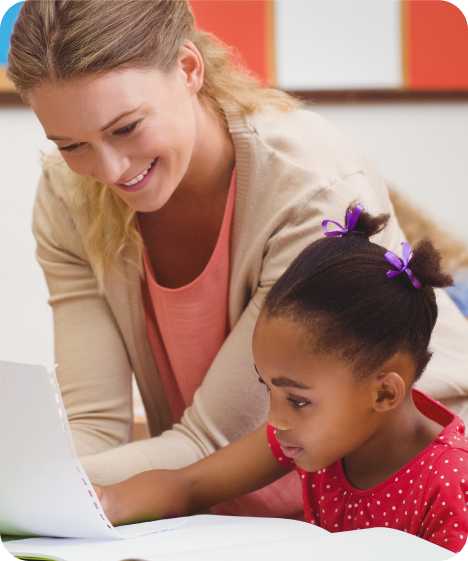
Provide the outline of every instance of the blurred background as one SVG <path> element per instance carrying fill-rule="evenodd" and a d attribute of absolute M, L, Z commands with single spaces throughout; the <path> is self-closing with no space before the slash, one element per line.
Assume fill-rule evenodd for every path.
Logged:
<path fill-rule="evenodd" d="M 468 28 L 462 13 L 452 4 L 437 0 L 191 0 L 199 26 L 213 32 L 233 48 L 233 55 L 264 82 L 294 92 L 307 101 L 311 110 L 319 112 L 334 122 L 373 160 L 382 174 L 413 202 L 459 238 L 468 243 Z M 34 256 L 34 242 L 31 232 L 31 213 L 40 167 L 40 151 L 52 148 L 30 109 L 23 105 L 4 75 L 11 29 L 22 4 L 10 5 L 2 20 L 0 32 L 0 149 L 1 166 L 0 197 L 0 253 L 1 257 L 0 324 L 0 359 L 53 365 L 52 325 L 45 284 Z"/>

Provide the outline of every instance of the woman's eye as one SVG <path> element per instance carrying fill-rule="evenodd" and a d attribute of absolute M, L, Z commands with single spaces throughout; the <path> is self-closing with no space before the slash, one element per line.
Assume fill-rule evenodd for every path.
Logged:
<path fill-rule="evenodd" d="M 286 399 L 291 403 L 292 407 L 296 409 L 301 409 L 312 403 L 309 400 L 290 397 Z"/>
<path fill-rule="evenodd" d="M 80 144 L 74 144 L 72 145 L 65 146 L 61 147 L 58 147 L 60 151 L 73 151 L 80 147 L 82 145 Z"/>
<path fill-rule="evenodd" d="M 124 136 L 129 134 L 134 131 L 141 121 L 141 120 L 130 124 L 115 131 L 113 134 L 118 135 Z M 66 151 L 68 152 L 73 151 L 80 147 L 83 144 L 81 143 L 76 144 L 60 147 L 59 148 L 60 151 Z"/>
<path fill-rule="evenodd" d="M 114 131 L 114 134 L 121 135 L 125 135 L 129 134 L 136 128 L 140 121 L 136 121 L 136 122 Z"/>

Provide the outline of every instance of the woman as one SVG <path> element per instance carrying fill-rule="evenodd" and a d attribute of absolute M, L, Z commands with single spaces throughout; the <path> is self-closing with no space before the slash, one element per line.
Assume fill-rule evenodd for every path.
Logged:
<path fill-rule="evenodd" d="M 23 6 L 11 40 L 8 74 L 37 116 L 47 136 L 56 142 L 60 153 L 46 158 L 35 205 L 34 222 L 38 258 L 47 279 L 54 319 L 57 372 L 76 447 L 93 482 L 110 483 L 151 468 L 170 468 L 188 465 L 254 429 L 264 420 L 267 408 L 266 397 L 253 372 L 250 346 L 253 327 L 266 292 L 298 253 L 319 235 L 323 216 L 341 216 L 350 200 L 359 200 L 374 213 L 391 212 L 388 228 L 375 241 L 396 251 L 403 238 L 389 200 L 386 185 L 367 162 L 322 118 L 299 107 L 296 101 L 283 93 L 263 88 L 229 61 L 229 53 L 208 35 L 196 29 L 187 2 L 126 0 L 121 2 L 28 0 Z M 432 396 L 447 399 L 468 395 L 468 327 L 444 293 L 439 294 L 440 317 L 431 346 L 436 352 L 422 385 Z M 290 515 L 300 511 L 301 497 L 294 479 L 287 479 L 225 508 L 225 512 Z M 131 439 L 131 373 L 136 374 L 153 438 L 119 447 Z M 291 498 L 286 508 L 278 506 L 287 492 Z"/>

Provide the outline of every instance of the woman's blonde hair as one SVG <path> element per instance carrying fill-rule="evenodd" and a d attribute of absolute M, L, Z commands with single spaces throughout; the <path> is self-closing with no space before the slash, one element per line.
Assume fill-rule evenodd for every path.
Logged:
<path fill-rule="evenodd" d="M 163 71 L 169 71 L 176 62 L 179 50 L 185 40 L 191 40 L 200 51 L 205 65 L 205 77 L 200 96 L 222 114 L 222 105 L 229 105 L 243 114 L 248 114 L 270 104 L 286 111 L 297 106 L 297 101 L 286 93 L 262 86 L 252 75 L 235 63 L 229 48 L 212 35 L 196 28 L 192 13 L 187 0 L 27 0 L 22 7 L 11 38 L 7 73 L 21 96 L 27 101 L 27 93 L 45 81 L 59 81 L 126 68 L 157 68 Z M 96 271 L 101 279 L 107 266 L 129 245 L 136 245 L 141 263 L 142 241 L 137 230 L 134 213 L 106 185 L 84 177 L 80 184 L 78 198 L 86 200 L 90 222 L 90 227 L 85 244 Z"/>

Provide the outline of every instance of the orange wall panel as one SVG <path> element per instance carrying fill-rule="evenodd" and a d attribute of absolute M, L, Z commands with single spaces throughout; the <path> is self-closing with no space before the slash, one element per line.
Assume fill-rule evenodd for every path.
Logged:
<path fill-rule="evenodd" d="M 468 27 L 462 13 L 452 4 L 439 0 L 410 0 L 403 3 L 403 9 L 406 85 L 411 89 L 428 89 L 437 90 L 441 89 L 468 90 Z"/>
<path fill-rule="evenodd" d="M 271 82 L 273 78 L 272 57 L 273 42 L 272 31 L 273 3 L 269 0 L 191 0 L 191 5 L 199 28 L 213 33 L 224 42 L 238 50 L 242 63 L 264 82 Z"/>

